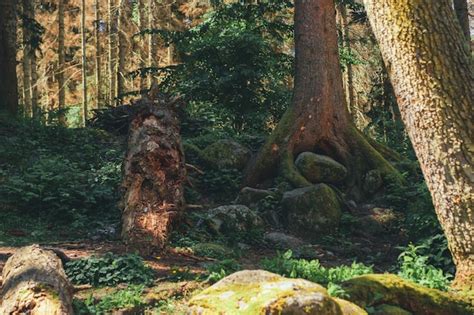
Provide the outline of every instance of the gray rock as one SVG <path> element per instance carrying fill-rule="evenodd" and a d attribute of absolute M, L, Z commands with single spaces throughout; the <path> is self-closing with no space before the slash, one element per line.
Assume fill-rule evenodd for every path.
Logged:
<path fill-rule="evenodd" d="M 251 156 L 250 150 L 244 146 L 234 141 L 230 140 L 220 140 L 213 143 L 208 146 L 202 151 L 201 156 L 210 166 L 217 168 L 233 168 L 241 170 L 245 167 Z"/>
<path fill-rule="evenodd" d="M 383 180 L 380 171 L 376 170 L 369 170 L 364 177 L 363 187 L 364 191 L 370 194 L 374 193 L 381 188 L 383 184 Z"/>
<path fill-rule="evenodd" d="M 257 204 L 260 200 L 264 199 L 269 196 L 273 196 L 276 194 L 275 193 L 269 190 L 257 189 L 249 187 L 244 187 L 240 192 L 236 200 L 235 201 L 236 204 L 242 204 L 247 206 L 251 206 Z"/>
<path fill-rule="evenodd" d="M 263 221 L 257 213 L 244 205 L 225 205 L 213 209 L 208 212 L 207 215 L 208 222 L 213 230 L 219 233 L 226 234 L 238 232 L 244 232 L 263 227 Z"/>
<path fill-rule="evenodd" d="M 269 232 L 264 235 L 264 240 L 271 246 L 276 249 L 282 250 L 286 250 L 290 249 L 294 251 L 299 249 L 305 244 L 302 240 L 298 238 L 284 233 L 278 232 Z"/>
<path fill-rule="evenodd" d="M 303 188 L 296 189 L 285 193 L 282 200 L 282 209 L 287 221 L 289 230 L 296 235 L 313 240 L 324 234 L 334 232 L 339 224 L 341 216 L 341 206 L 336 192 L 327 185 L 323 184 L 319 184 Z"/>
<path fill-rule="evenodd" d="M 336 184 L 342 182 L 347 175 L 347 169 L 341 164 L 329 157 L 328 156 L 320 155 L 310 152 L 304 152 L 299 154 L 295 162 L 296 167 L 305 178 L 312 183 L 323 183 Z"/>

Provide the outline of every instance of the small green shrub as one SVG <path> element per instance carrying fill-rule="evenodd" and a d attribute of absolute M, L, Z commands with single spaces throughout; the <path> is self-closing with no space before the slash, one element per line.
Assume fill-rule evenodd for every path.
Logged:
<path fill-rule="evenodd" d="M 214 283 L 235 272 L 241 270 L 241 267 L 235 260 L 231 259 L 226 259 L 219 262 L 209 265 L 208 268 L 209 274 L 207 279 L 210 283 Z"/>
<path fill-rule="evenodd" d="M 414 246 L 411 243 L 399 257 L 400 269 L 398 275 L 402 277 L 427 287 L 442 290 L 447 290 L 449 286 L 451 276 L 450 274 L 446 274 L 440 269 L 428 264 L 429 256 L 422 256 L 419 254 L 420 246 Z"/>
<path fill-rule="evenodd" d="M 88 258 L 70 261 L 65 264 L 65 271 L 70 280 L 75 284 L 90 284 L 94 286 L 111 286 L 121 283 L 150 285 L 153 281 L 153 272 L 149 267 L 145 265 L 143 260 L 139 255 L 129 254 L 124 256 L 120 256 L 108 253 L 100 257 L 92 256 Z"/>
<path fill-rule="evenodd" d="M 142 297 L 142 294 L 144 290 L 144 285 L 135 285 L 133 286 L 129 286 L 125 289 L 117 291 L 111 294 L 104 297 L 97 303 L 95 303 L 94 299 L 91 297 L 85 301 L 85 305 L 87 309 L 90 314 L 109 314 L 114 310 L 126 308 L 132 308 L 139 307 L 144 305 L 144 301 Z"/>
<path fill-rule="evenodd" d="M 296 259 L 292 258 L 292 251 L 290 250 L 282 254 L 280 252 L 276 257 L 269 259 L 265 258 L 261 263 L 263 269 L 291 278 L 303 278 L 320 284 L 326 286 L 330 283 L 337 284 L 357 276 L 372 273 L 373 271 L 372 267 L 359 263 L 354 263 L 350 266 L 340 266 L 332 268 L 327 268 L 321 265 L 318 260 L 314 260 Z"/>

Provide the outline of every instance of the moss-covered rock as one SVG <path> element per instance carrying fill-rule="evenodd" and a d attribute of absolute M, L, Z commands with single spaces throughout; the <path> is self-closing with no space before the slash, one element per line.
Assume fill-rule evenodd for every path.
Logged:
<path fill-rule="evenodd" d="M 192 248 L 194 254 L 199 256 L 208 257 L 212 258 L 219 259 L 229 258 L 235 256 L 233 252 L 228 248 L 222 245 L 214 243 L 200 243 L 193 245 Z"/>
<path fill-rule="evenodd" d="M 316 239 L 323 234 L 333 232 L 338 227 L 341 216 L 341 205 L 338 197 L 335 191 L 327 185 L 322 184 L 296 189 L 285 193 L 282 199 L 282 207 L 283 213 L 287 220 L 289 230 L 295 234 L 311 240 Z"/>
<path fill-rule="evenodd" d="M 212 230 L 218 233 L 225 234 L 230 234 L 234 233 L 247 232 L 253 230 L 263 228 L 263 221 L 257 213 L 257 212 L 250 209 L 244 205 L 225 205 L 212 209 L 207 213 L 208 223 Z"/>
<path fill-rule="evenodd" d="M 470 315 L 474 314 L 474 307 L 460 296 L 453 294 L 423 287 L 412 282 L 390 274 L 382 274 L 378 275 L 367 275 L 354 278 L 343 283 L 342 287 L 348 295 L 350 301 L 364 308 L 374 308 L 381 305 L 386 304 L 400 308 L 408 312 L 419 315 Z"/>
<path fill-rule="evenodd" d="M 233 168 L 241 170 L 245 167 L 247 163 L 250 158 L 251 154 L 250 150 L 244 146 L 234 141 L 230 140 L 220 140 L 211 144 L 201 151 L 200 157 L 207 163 L 212 167 L 219 168 Z"/>
<path fill-rule="evenodd" d="M 412 315 L 412 313 L 405 310 L 397 306 L 387 304 L 383 304 L 374 308 L 373 312 L 370 312 L 374 315 Z"/>
<path fill-rule="evenodd" d="M 252 187 L 244 187 L 240 192 L 236 200 L 235 201 L 236 204 L 242 204 L 250 207 L 251 206 L 255 205 L 260 201 L 270 196 L 276 196 L 275 192 L 269 190 L 250 188 Z"/>
<path fill-rule="evenodd" d="M 299 154 L 295 162 L 295 164 L 299 171 L 306 179 L 312 183 L 322 183 L 337 184 L 344 180 L 347 175 L 347 169 L 343 165 L 329 157 L 328 156 L 320 155 L 310 152 L 304 152 Z"/>
<path fill-rule="evenodd" d="M 289 279 L 261 270 L 245 270 L 230 275 L 192 298 L 189 303 L 190 309 L 188 314 L 240 314 L 244 315 L 273 314 L 316 314 L 320 315 L 367 314 L 364 310 L 348 302 L 330 297 L 322 286 L 302 279 Z"/>

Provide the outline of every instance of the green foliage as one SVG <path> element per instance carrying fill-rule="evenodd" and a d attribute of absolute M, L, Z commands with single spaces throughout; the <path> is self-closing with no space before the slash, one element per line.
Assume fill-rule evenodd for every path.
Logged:
<path fill-rule="evenodd" d="M 210 265 L 207 267 L 209 274 L 207 280 L 208 281 L 212 283 L 214 283 L 235 272 L 241 270 L 241 266 L 233 259 L 226 259 Z"/>
<path fill-rule="evenodd" d="M 282 254 L 280 253 L 275 257 L 270 259 L 266 258 L 262 260 L 261 264 L 263 269 L 292 278 L 303 278 L 320 284 L 326 286 L 330 283 L 334 284 L 338 284 L 344 281 L 352 278 L 356 276 L 372 273 L 373 271 L 372 266 L 366 266 L 363 264 L 354 262 L 351 266 L 344 266 L 344 265 L 332 268 L 327 268 L 321 265 L 318 260 L 314 260 L 296 259 L 292 258 L 292 251 L 290 250 Z"/>
<path fill-rule="evenodd" d="M 111 253 L 108 253 L 100 257 L 92 256 L 88 258 L 70 261 L 65 264 L 65 272 L 73 284 L 90 284 L 94 286 L 110 286 L 122 283 L 135 284 L 142 284 L 149 285 L 153 283 L 153 272 L 149 267 L 145 265 L 143 259 L 139 256 L 133 254 L 129 254 L 125 256 L 118 256 Z"/>
<path fill-rule="evenodd" d="M 185 32 L 172 34 L 157 30 L 148 32 L 160 33 L 167 41 L 173 41 L 180 53 L 181 65 L 159 70 L 167 76 L 162 85 L 169 91 L 181 94 L 198 104 L 206 104 L 208 113 L 213 113 L 218 118 L 217 124 L 231 126 L 235 130 L 240 131 L 247 129 L 266 130 L 268 123 L 277 121 L 288 104 L 291 96 L 288 79 L 291 75 L 293 66 L 293 58 L 274 47 L 282 47 L 286 39 L 291 37 L 291 26 L 287 24 L 290 2 L 271 0 L 257 4 L 235 3 L 219 5 L 203 17 L 203 23 Z"/>
<path fill-rule="evenodd" d="M 224 199 L 233 198 L 239 190 L 242 177 L 242 173 L 236 169 L 226 168 L 222 168 L 218 170 L 212 169 L 207 169 L 205 173 L 196 179 L 197 183 L 197 187 L 202 191 L 204 191 L 208 194 L 212 195 L 220 200 Z"/>
<path fill-rule="evenodd" d="M 446 291 L 449 286 L 451 276 L 450 274 L 446 274 L 440 269 L 428 264 L 429 258 L 428 256 L 421 256 L 419 253 L 420 247 L 410 244 L 400 256 L 399 255 L 400 269 L 398 275 L 406 279 L 410 280 L 427 287 Z"/>
<path fill-rule="evenodd" d="M 110 314 L 114 310 L 128 308 L 133 308 L 137 307 L 144 306 L 145 303 L 142 297 L 142 294 L 144 290 L 144 285 L 132 285 L 134 286 L 129 286 L 125 289 L 117 291 L 111 294 L 104 297 L 97 303 L 94 300 L 92 296 L 86 300 L 84 304 L 87 309 L 87 313 L 92 314 Z"/>
<path fill-rule="evenodd" d="M 118 217 L 117 205 L 122 152 L 118 144 L 105 133 L 89 129 L 68 129 L 61 127 L 46 127 L 32 121 L 19 122 L 2 120 L 0 124 L 0 197 L 4 206 L 23 214 L 46 217 L 71 222 L 82 218 L 86 215 L 94 215 L 101 213 L 102 217 Z"/>

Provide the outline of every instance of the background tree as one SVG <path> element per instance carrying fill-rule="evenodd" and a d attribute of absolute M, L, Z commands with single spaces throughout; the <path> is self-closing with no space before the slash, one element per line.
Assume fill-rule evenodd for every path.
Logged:
<path fill-rule="evenodd" d="M 361 185 L 360 181 L 366 172 L 372 169 L 378 169 L 386 179 L 400 180 L 397 172 L 353 125 L 348 114 L 344 94 L 338 52 L 338 46 L 334 0 L 314 1 L 296 0 L 295 5 L 295 36 L 296 70 L 292 105 L 287 111 L 247 172 L 246 184 L 252 186 L 271 176 L 277 168 L 283 176 L 295 186 L 301 187 L 311 185 L 297 170 L 294 164 L 294 159 L 299 153 L 307 151 L 318 152 L 332 157 L 346 166 L 350 171 L 348 186 L 354 189 L 354 198 L 361 194 L 357 190 Z"/>
<path fill-rule="evenodd" d="M 85 0 L 81 0 L 81 41 L 82 63 L 82 93 L 83 101 L 82 99 L 83 111 L 83 125 L 85 126 L 86 122 L 88 118 L 88 103 L 87 96 L 88 98 L 87 87 L 87 64 L 86 33 L 86 7 Z"/>
<path fill-rule="evenodd" d="M 65 70 L 65 33 L 64 16 L 64 12 L 65 0 L 59 0 L 58 3 L 58 60 L 57 78 L 58 88 L 58 96 L 59 122 L 62 126 L 66 124 L 64 111 L 65 107 L 65 91 L 66 89 L 64 76 Z"/>
<path fill-rule="evenodd" d="M 403 120 L 419 160 L 441 224 L 447 237 L 457 270 L 455 282 L 455 286 L 474 286 L 474 119 L 472 107 L 474 103 L 474 90 L 471 60 L 459 25 L 456 20 L 449 0 L 440 0 L 435 2 L 427 0 L 365 0 L 369 18 L 377 38 L 395 90 Z M 440 15 L 444 19 L 437 19 Z"/>
<path fill-rule="evenodd" d="M 117 45 L 117 12 L 115 4 L 115 0 L 108 0 L 108 29 L 109 33 L 108 48 L 108 58 L 109 92 L 109 104 L 115 104 L 116 92 L 116 84 L 117 80 L 116 71 Z"/>
<path fill-rule="evenodd" d="M 102 60 L 102 51 L 101 40 L 100 36 L 102 23 L 101 18 L 100 0 L 95 0 L 94 6 L 95 10 L 95 21 L 94 25 L 95 45 L 95 66 L 96 100 L 96 108 L 100 108 L 103 104 L 102 89 L 102 70 L 101 66 Z"/>
<path fill-rule="evenodd" d="M 23 46 L 22 44 L 23 52 L 22 65 L 23 79 L 22 94 L 23 100 L 23 104 L 26 118 L 32 115 L 32 99 L 31 91 L 32 93 L 31 76 L 31 57 L 33 53 L 34 55 L 34 50 L 31 44 L 31 31 L 29 27 L 29 21 L 32 21 L 33 9 L 32 0 L 22 0 L 22 32 Z"/>
<path fill-rule="evenodd" d="M 16 60 L 16 50 L 17 12 L 17 5 L 16 1 L 10 0 L 2 0 L 0 3 L 0 70 L 0 94 L 3 98 L 0 102 L 0 109 L 4 109 L 11 114 L 16 115 L 18 111 L 18 90 L 17 83 Z"/>

